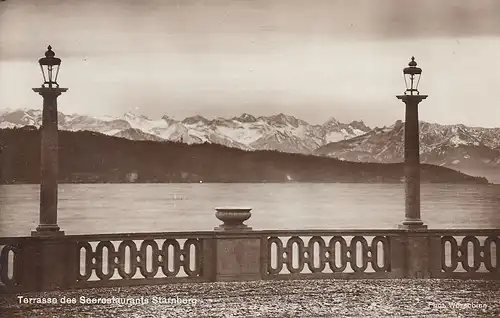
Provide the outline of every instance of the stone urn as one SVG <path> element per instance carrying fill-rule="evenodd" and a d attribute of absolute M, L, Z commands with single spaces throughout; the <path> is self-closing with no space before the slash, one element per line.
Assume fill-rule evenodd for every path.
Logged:
<path fill-rule="evenodd" d="M 247 220 L 251 217 L 251 208 L 237 207 L 219 207 L 214 209 L 216 210 L 215 216 L 224 223 L 219 226 L 213 229 L 219 231 L 236 230 L 251 230 L 252 228 L 242 223 Z"/>

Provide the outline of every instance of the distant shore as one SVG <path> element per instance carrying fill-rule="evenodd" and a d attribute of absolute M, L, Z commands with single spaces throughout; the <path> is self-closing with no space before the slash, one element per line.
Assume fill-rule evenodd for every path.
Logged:
<path fill-rule="evenodd" d="M 59 179 L 61 183 L 201 183 L 271 183 L 356 183 L 395 184 L 402 183 L 404 179 L 404 163 L 365 163 L 344 161 L 332 158 L 272 151 L 246 151 L 215 144 L 195 144 L 191 145 L 180 143 L 148 141 L 135 141 L 87 131 L 59 131 Z M 0 139 L 3 145 L 0 167 L 0 184 L 40 184 L 40 130 L 0 129 Z M 479 184 L 489 184 L 485 177 L 475 177 L 448 168 L 421 163 L 420 183 Z"/>

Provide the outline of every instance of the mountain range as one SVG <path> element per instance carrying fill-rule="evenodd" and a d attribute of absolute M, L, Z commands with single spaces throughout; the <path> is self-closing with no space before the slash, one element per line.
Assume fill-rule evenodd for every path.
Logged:
<path fill-rule="evenodd" d="M 389 127 L 370 128 L 361 121 L 353 121 L 347 124 L 340 122 L 333 117 L 322 124 L 310 124 L 303 120 L 281 113 L 276 115 L 258 117 L 245 113 L 238 117 L 208 119 L 199 115 L 188 117 L 180 121 L 166 116 L 154 121 L 142 115 L 136 115 L 129 112 L 120 117 L 97 117 L 75 114 L 68 115 L 59 112 L 59 129 L 72 131 L 87 130 L 132 140 L 175 141 L 189 144 L 212 143 L 245 150 L 276 150 L 284 152 L 333 157 L 342 160 L 360 162 L 391 163 L 404 161 L 404 122 L 398 121 Z M 420 121 L 421 162 L 450 168 L 477 175 L 478 170 L 497 170 L 500 165 L 500 128 L 491 128 L 469 127 L 461 124 L 453 125 L 441 125 Z M 39 127 L 41 123 L 41 110 L 20 109 L 0 113 L 0 128 L 11 128 L 29 125 Z"/>
<path fill-rule="evenodd" d="M 121 137 L 133 140 L 172 141 L 181 141 L 188 144 L 208 142 L 246 150 L 277 150 L 285 152 L 310 154 L 313 150 L 329 143 L 362 135 L 372 130 L 361 121 L 354 121 L 348 124 L 338 122 L 335 118 L 331 118 L 322 125 L 312 125 L 304 121 L 282 113 L 267 117 L 263 116 L 257 117 L 245 113 L 238 117 L 228 118 L 219 117 L 211 120 L 199 115 L 188 117 L 182 120 L 176 120 L 164 115 L 160 120 L 152 120 L 142 115 L 136 115 L 129 112 L 120 117 L 95 117 L 75 114 L 69 115 L 59 112 L 59 129 L 73 131 L 86 130 L 99 132 L 107 135 Z M 41 110 L 21 109 L 0 113 L 0 128 L 13 128 L 28 125 L 39 127 L 41 123 Z"/>
<path fill-rule="evenodd" d="M 468 127 L 464 125 L 443 125 L 420 122 L 419 128 L 420 132 L 420 162 L 436 165 L 443 166 L 468 173 L 477 174 L 480 170 L 483 174 L 500 169 L 500 128 L 488 128 Z M 338 158 L 342 160 L 368 162 L 390 163 L 401 162 L 404 157 L 404 125 L 403 121 L 397 121 L 393 126 L 381 128 L 375 128 L 366 134 L 346 140 L 331 143 L 313 150 L 313 154 Z"/>

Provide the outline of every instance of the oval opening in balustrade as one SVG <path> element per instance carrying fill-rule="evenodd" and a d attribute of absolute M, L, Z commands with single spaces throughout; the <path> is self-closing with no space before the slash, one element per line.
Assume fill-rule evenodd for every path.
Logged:
<path fill-rule="evenodd" d="M 13 280 L 14 276 L 14 261 L 16 256 L 13 250 L 11 249 L 9 249 L 7 253 L 7 276 L 9 280 Z"/>
<path fill-rule="evenodd" d="M 386 255 L 384 253 L 384 245 L 382 241 L 378 241 L 376 245 L 377 253 L 377 258 L 375 261 L 379 268 L 380 266 L 381 268 L 385 266 L 385 259 Z"/>
<path fill-rule="evenodd" d="M 109 275 L 108 264 L 109 251 L 107 246 L 103 246 L 102 249 L 102 260 L 101 265 L 102 273 L 105 275 Z"/>
<path fill-rule="evenodd" d="M 85 248 L 81 246 L 80 251 L 80 256 L 79 260 L 80 260 L 79 272 L 81 276 L 82 276 L 86 275 L 87 271 L 86 262 L 87 253 Z"/>
<path fill-rule="evenodd" d="M 278 257 L 280 257 L 283 255 L 278 255 L 278 247 L 276 243 L 275 242 L 271 242 L 270 245 L 270 251 L 269 260 L 271 267 L 271 268 L 276 269 L 277 267 L 278 261 Z"/>
<path fill-rule="evenodd" d="M 445 241 L 444 246 L 444 262 L 446 267 L 451 267 L 452 265 L 452 257 L 456 257 L 456 255 L 451 255 L 452 251 L 452 245 L 450 241 Z"/>
<path fill-rule="evenodd" d="M 361 241 L 356 241 L 356 242 L 353 247 L 354 248 L 353 253 L 354 251 L 353 259 L 352 263 L 356 264 L 356 266 L 361 267 L 363 263 L 364 255 L 363 245 Z"/>
<path fill-rule="evenodd" d="M 131 258 L 131 250 L 130 246 L 126 245 L 124 248 L 123 256 L 124 258 L 123 268 L 126 274 L 129 275 L 132 273 Z"/>
<path fill-rule="evenodd" d="M 466 262 L 469 267 L 473 267 L 475 265 L 474 263 L 475 249 L 477 248 L 474 244 L 474 243 L 470 241 L 468 242 L 467 243 L 466 249 L 467 251 L 467 258 Z"/>
<path fill-rule="evenodd" d="M 177 269 L 175 269 L 174 262 L 175 258 L 179 258 L 180 256 L 181 255 L 176 255 L 174 246 L 170 244 L 167 248 L 167 260 L 166 258 L 167 267 L 168 271 L 172 272 Z"/>
<path fill-rule="evenodd" d="M 299 268 L 300 264 L 300 258 L 303 258 L 303 255 L 299 255 L 299 243 L 295 241 L 291 245 L 291 250 L 292 256 L 291 254 L 292 260 L 292 264 L 293 268 Z"/>
<path fill-rule="evenodd" d="M 308 256 L 311 258 L 312 258 L 312 263 L 315 268 L 319 268 L 319 267 L 321 264 L 320 255 L 321 251 L 321 247 L 320 243 L 316 241 L 311 246 L 311 255 Z"/>
<path fill-rule="evenodd" d="M 343 266 L 344 265 L 343 256 L 342 254 L 346 254 L 347 252 L 345 248 L 343 248 L 343 244 L 341 242 L 337 241 L 334 245 L 334 262 L 335 266 L 339 268 Z"/>
<path fill-rule="evenodd" d="M 153 271 L 153 261 L 154 263 L 153 256 L 153 248 L 152 246 L 148 244 L 146 247 L 146 253 L 145 267 L 148 273 Z"/>

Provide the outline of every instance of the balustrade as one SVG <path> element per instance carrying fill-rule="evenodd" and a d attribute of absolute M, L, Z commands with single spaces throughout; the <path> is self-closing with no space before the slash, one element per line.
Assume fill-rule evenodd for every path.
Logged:
<path fill-rule="evenodd" d="M 0 246 L 1 250 L 0 255 L 0 281 L 4 284 L 8 286 L 14 286 L 19 285 L 19 271 L 21 260 L 20 250 L 19 245 L 15 244 L 10 244 L 6 245 Z"/>
<path fill-rule="evenodd" d="M 500 273 L 500 268 L 499 264 L 500 256 L 500 230 L 478 230 L 474 231 L 466 230 L 449 230 L 445 231 L 434 231 L 439 238 L 441 255 L 440 260 L 440 268 L 435 272 L 435 276 L 442 277 L 458 278 L 462 277 L 467 278 L 499 277 Z"/>
<path fill-rule="evenodd" d="M 279 236 L 277 232 L 264 237 L 266 266 L 264 276 L 268 279 L 284 279 L 292 277 L 298 277 L 302 278 L 313 277 L 337 276 L 380 277 L 391 275 L 391 238 L 396 236 L 399 231 L 389 231 L 372 233 L 368 230 L 351 232 L 341 231 L 320 231 L 313 234 L 309 231 L 302 231 L 284 232 Z M 394 243 L 394 247 L 399 246 Z"/>
<path fill-rule="evenodd" d="M 24 254 L 27 240 L 26 238 L 0 238 L 0 290 L 9 290 L 16 291 L 22 289 L 22 285 L 23 271 L 26 261 L 31 261 L 27 260 Z"/>
<path fill-rule="evenodd" d="M 211 278 L 203 271 L 203 267 L 206 262 L 204 252 L 211 239 L 209 235 L 183 233 L 177 236 L 170 234 L 143 235 L 132 234 L 125 238 L 121 235 L 105 236 L 83 236 L 71 238 L 77 250 L 77 256 L 78 269 L 76 276 L 75 286 L 92 286 L 125 285 L 135 284 L 164 283 L 172 281 L 206 281 Z"/>
<path fill-rule="evenodd" d="M 248 231 L 223 233 L 219 231 L 199 232 L 111 234 L 99 235 L 74 235 L 51 238 L 28 237 L 0 238 L 0 290 L 12 292 L 50 290 L 56 279 L 58 288 L 66 289 L 96 287 L 124 286 L 181 282 L 205 282 L 250 276 L 254 279 L 372 278 L 393 278 L 416 277 L 484 279 L 500 279 L 500 230 L 458 230 L 425 230 L 416 232 L 400 230 L 350 230 Z M 48 277 L 39 279 L 41 267 L 46 269 Z M 227 250 L 227 246 L 233 246 L 236 250 Z M 241 248 L 246 252 L 238 254 Z"/>

